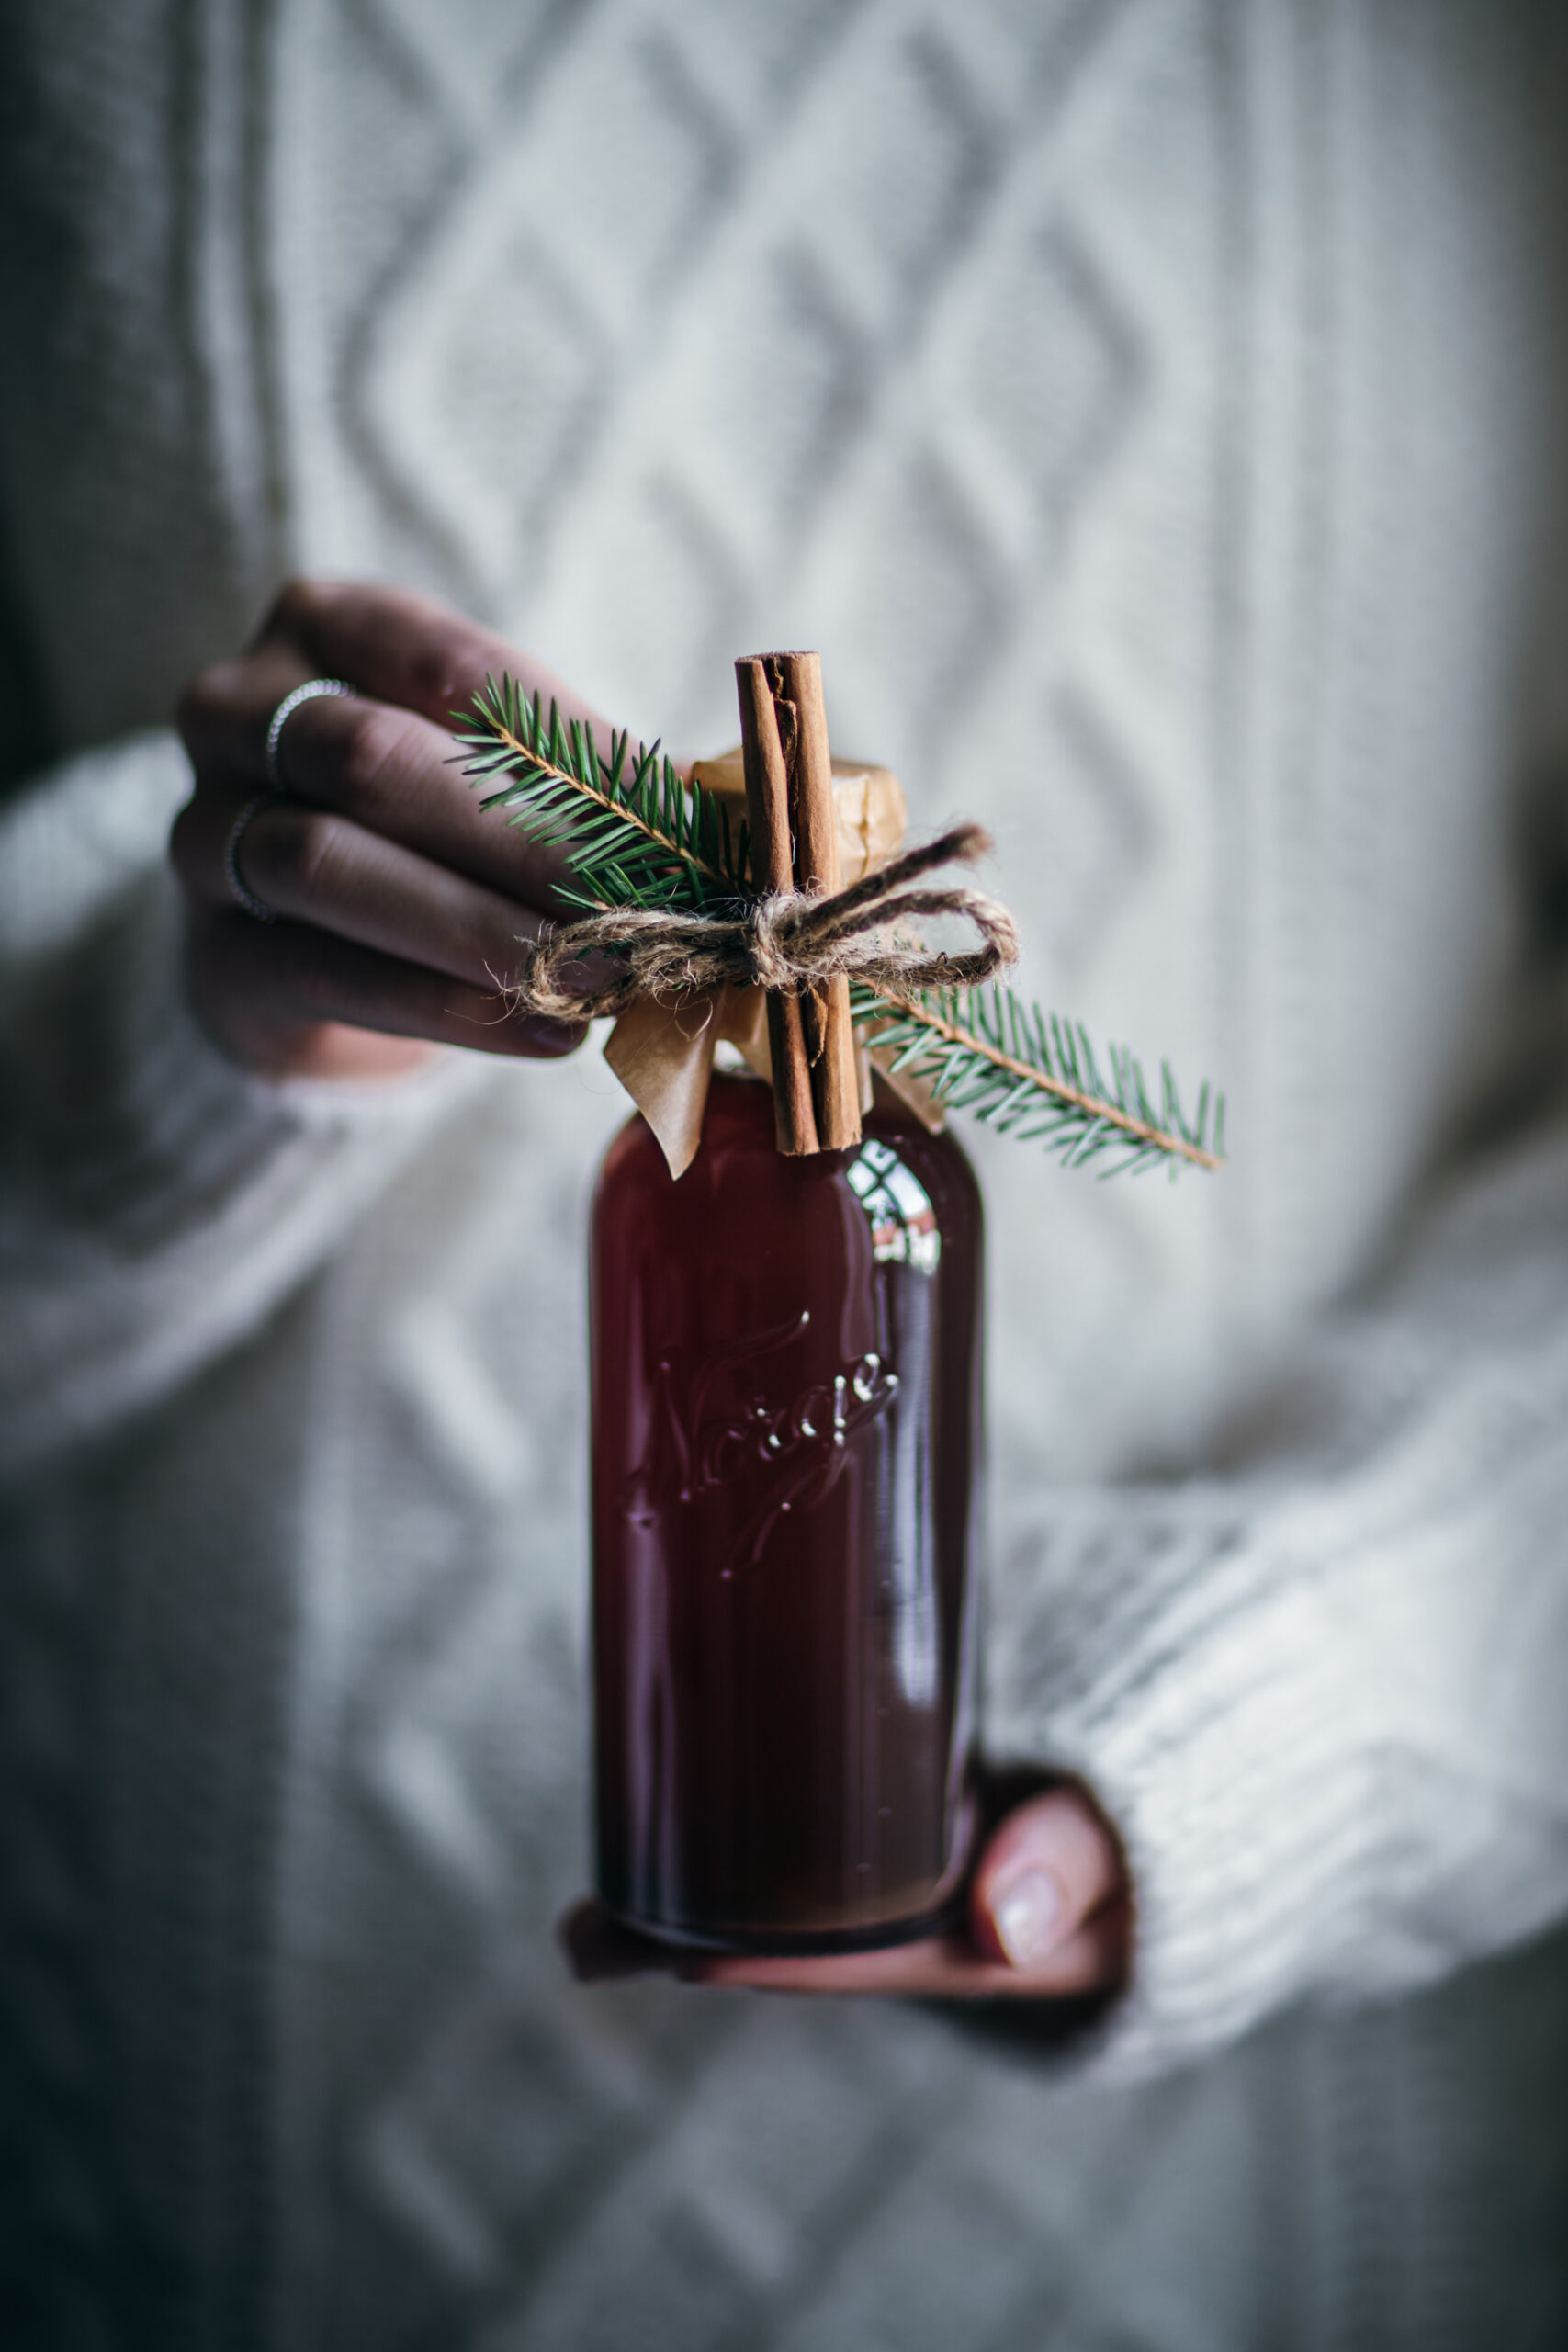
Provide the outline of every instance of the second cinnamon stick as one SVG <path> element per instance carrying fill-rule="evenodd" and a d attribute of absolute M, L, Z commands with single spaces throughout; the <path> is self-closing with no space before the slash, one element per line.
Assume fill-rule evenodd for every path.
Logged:
<path fill-rule="evenodd" d="M 781 653 L 767 660 L 790 785 L 795 888 L 833 896 L 842 886 L 830 755 L 819 656 L 810 651 Z M 839 974 L 800 999 L 818 1139 L 823 1149 L 840 1149 L 858 1145 L 862 1136 L 859 1074 L 852 1024 L 848 978 Z"/>

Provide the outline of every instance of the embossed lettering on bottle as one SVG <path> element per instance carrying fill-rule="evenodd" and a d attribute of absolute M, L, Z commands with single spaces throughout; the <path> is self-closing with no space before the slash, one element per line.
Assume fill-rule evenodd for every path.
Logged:
<path fill-rule="evenodd" d="M 653 1385 L 657 1400 L 648 1455 L 627 1480 L 626 1511 L 640 1524 L 648 1524 L 653 1496 L 670 1493 L 673 1466 L 677 1498 L 686 1505 L 713 1489 L 745 1484 L 752 1507 L 717 1568 L 722 1578 L 757 1562 L 779 1517 L 795 1510 L 807 1510 L 825 1497 L 846 1464 L 848 1440 L 887 1408 L 899 1393 L 900 1381 L 874 1350 L 783 1398 L 767 1383 L 768 1361 L 809 1330 L 810 1310 L 804 1307 L 797 1316 L 765 1332 L 746 1336 L 702 1363 L 682 1370 L 669 1353 L 657 1357 Z M 739 1415 L 712 1414 L 707 1409 L 716 1382 L 736 1376 L 756 1383 Z"/>

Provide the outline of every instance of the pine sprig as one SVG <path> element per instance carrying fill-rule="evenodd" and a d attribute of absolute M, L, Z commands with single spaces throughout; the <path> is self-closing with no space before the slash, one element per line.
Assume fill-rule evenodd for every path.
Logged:
<path fill-rule="evenodd" d="M 488 679 L 468 713 L 454 714 L 466 776 L 479 784 L 506 779 L 481 802 L 560 852 L 580 888 L 557 886 L 560 899 L 589 912 L 625 908 L 731 914 L 749 897 L 746 826 L 733 830 L 721 800 L 681 777 L 657 743 L 632 755 L 627 734 L 612 734 L 609 757 L 600 754 L 592 728 L 525 695 L 511 675 Z M 1168 1064 L 1162 1063 L 1158 1104 L 1151 1098 L 1141 1065 L 1125 1047 L 1109 1048 L 1107 1075 L 1082 1024 L 1063 1020 L 1000 988 L 903 994 L 854 985 L 851 1012 L 892 1068 L 929 1082 L 938 1102 L 1059 1155 L 1067 1167 L 1100 1162 L 1101 1174 L 1187 1163 L 1213 1170 L 1224 1164 L 1224 1100 L 1204 1084 L 1189 1121 Z"/>
<path fill-rule="evenodd" d="M 579 719 L 563 720 L 553 699 L 546 716 L 538 693 L 530 699 L 509 674 L 489 678 L 468 713 L 454 714 L 468 780 L 507 779 L 480 807 L 507 810 L 510 824 L 526 826 L 535 841 L 562 851 L 581 888 L 560 887 L 557 894 L 568 903 L 592 911 L 609 907 L 676 908 L 703 912 L 731 909 L 744 898 L 747 844 L 744 824 L 732 834 L 728 812 L 716 797 L 683 781 L 658 743 L 632 751 L 628 733 L 612 733 L 608 757 L 600 753 L 592 727 Z"/>
<path fill-rule="evenodd" d="M 1224 1101 L 1203 1084 L 1190 1122 L 1185 1115 L 1169 1063 L 1161 1063 L 1160 1105 L 1152 1102 L 1141 1065 L 1125 1047 L 1109 1048 L 1110 1078 L 1103 1073 L 1087 1030 L 997 987 L 966 991 L 925 991 L 910 995 L 852 987 L 852 1013 L 892 1068 L 928 1082 L 937 1101 L 1026 1141 L 1038 1141 L 1074 1168 L 1099 1160 L 1104 1175 L 1185 1162 L 1213 1170 L 1224 1164 Z"/>

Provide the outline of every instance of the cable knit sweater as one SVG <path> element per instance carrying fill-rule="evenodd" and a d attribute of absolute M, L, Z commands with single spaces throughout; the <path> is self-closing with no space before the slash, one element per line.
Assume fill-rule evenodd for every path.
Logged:
<path fill-rule="evenodd" d="M 0 143 L 4 747 L 14 781 L 0 823 L 6 1155 L 0 1181 L 6 2179 L 20 2346 L 604 2347 L 1527 2346 L 1562 2340 L 1568 1864 L 1568 1130 L 1552 1109 L 1562 1024 L 1551 944 L 1517 881 L 1517 783 L 1562 731 L 1527 678 L 1545 598 L 1558 402 L 1551 8 L 1304 0 L 782 6 L 223 0 L 84 6 L 12 12 Z M 1217 1182 L 1101 1188 L 978 1137 L 993 1234 L 991 1747 L 1083 1771 L 1124 1834 L 1139 1896 L 1136 1981 L 1094 2041 L 1064 2061 L 1043 2022 L 567 1984 L 549 1922 L 584 1877 L 581 1261 L 588 1171 L 624 1107 L 603 1069 L 446 1064 L 399 1088 L 269 1087 L 220 1062 L 184 1012 L 163 836 L 186 779 L 164 718 L 184 676 L 238 640 L 289 567 L 374 573 L 443 592 L 513 632 L 624 720 L 703 748 L 729 738 L 728 657 L 754 640 L 823 646 L 837 741 L 897 765 L 920 822 L 971 810 L 995 830 L 1043 995 L 1228 1086 L 1234 1167 Z M 1543 906 L 1562 870 L 1548 793 L 1528 834 Z"/>

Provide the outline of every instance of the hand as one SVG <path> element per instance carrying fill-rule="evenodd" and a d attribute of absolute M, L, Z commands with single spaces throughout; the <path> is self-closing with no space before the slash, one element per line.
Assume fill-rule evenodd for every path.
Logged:
<path fill-rule="evenodd" d="M 739 1986 L 811 1994 L 874 1994 L 924 1997 L 1037 1999 L 1115 1991 L 1126 1981 L 1130 1963 L 1132 1906 L 1124 1866 L 1116 1840 L 1085 1792 L 1064 1783 L 1004 1813 L 982 1851 L 968 1894 L 968 1932 L 881 1949 L 824 1957 L 758 1958 L 672 1951 L 618 1925 L 591 1900 L 579 1904 L 562 1923 L 560 1932 L 573 1973 L 583 1982 L 657 1970 L 707 1986 Z"/>
<path fill-rule="evenodd" d="M 485 817 L 453 758 L 447 715 L 502 668 L 558 700 L 566 715 L 593 716 L 550 675 L 486 632 L 431 602 L 375 587 L 298 582 L 284 590 L 249 650 L 202 673 L 183 696 L 178 723 L 197 775 L 194 795 L 174 822 L 170 852 L 190 909 L 190 985 L 198 1017 L 221 1047 L 243 1064 L 276 1075 L 386 1077 L 421 1062 L 441 1043 L 523 1057 L 559 1055 L 580 1041 L 583 1029 L 524 1015 L 507 1003 L 504 986 L 551 906 L 561 864 L 495 815 Z M 245 887 L 281 918 L 266 925 L 235 904 L 224 868 L 231 831 L 248 799 L 268 786 L 265 749 L 271 713 L 297 684 L 322 675 L 344 679 L 355 695 L 310 699 L 288 718 L 277 755 L 290 797 L 258 810 L 244 828 L 239 861 Z"/>

